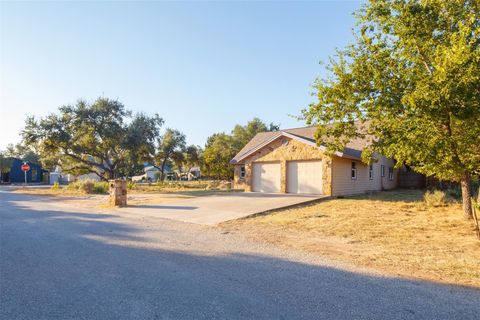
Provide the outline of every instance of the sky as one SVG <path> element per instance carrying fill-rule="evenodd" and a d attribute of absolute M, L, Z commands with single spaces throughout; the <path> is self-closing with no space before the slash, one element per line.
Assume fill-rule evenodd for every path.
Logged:
<path fill-rule="evenodd" d="M 186 134 L 188 143 L 204 146 L 207 137 L 216 132 L 230 132 L 236 124 L 245 124 L 256 116 L 267 123 L 274 122 L 284 128 L 298 127 L 306 124 L 294 118 L 314 100 L 312 85 L 316 78 L 326 77 L 325 66 L 319 62 L 327 62 L 330 56 L 353 40 L 352 30 L 356 22 L 351 14 L 362 5 L 358 1 L 273 2 L 10 2 L 0 1 L 0 151 L 8 144 L 20 142 L 19 134 L 27 115 L 44 116 L 57 110 L 62 105 L 73 104 L 80 98 L 91 102 L 101 96 L 120 100 L 129 110 L 151 114 L 158 113 L 165 121 L 164 128 L 175 128 Z"/>

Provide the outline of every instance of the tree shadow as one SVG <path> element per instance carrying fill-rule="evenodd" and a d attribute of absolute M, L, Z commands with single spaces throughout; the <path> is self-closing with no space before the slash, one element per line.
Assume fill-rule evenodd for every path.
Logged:
<path fill-rule="evenodd" d="M 0 318 L 7 319 L 287 319 L 478 319 L 480 290 L 353 272 L 325 265 L 310 264 L 265 254 L 254 244 L 247 245 L 234 235 L 221 235 L 210 229 L 159 219 L 149 234 L 149 225 L 134 224 L 107 214 L 96 214 L 55 210 L 38 211 L 19 205 L 12 199 L 0 199 Z"/>
<path fill-rule="evenodd" d="M 129 205 L 126 207 L 137 208 L 151 209 L 170 210 L 193 210 L 198 209 L 198 207 L 192 206 L 181 206 L 163 205 Z"/>

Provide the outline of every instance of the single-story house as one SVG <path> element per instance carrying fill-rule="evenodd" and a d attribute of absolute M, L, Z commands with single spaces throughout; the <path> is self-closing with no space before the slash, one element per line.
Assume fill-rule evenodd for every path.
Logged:
<path fill-rule="evenodd" d="M 229 162 L 234 165 L 234 186 L 248 191 L 272 193 L 319 194 L 334 196 L 362 193 L 373 191 L 397 188 L 398 178 L 398 170 L 394 169 L 395 160 L 376 154 L 377 161 L 370 165 L 361 162 L 361 154 L 363 149 L 368 143 L 368 139 L 356 139 L 347 144 L 346 149 L 331 156 L 325 153 L 326 147 L 322 145 L 317 145 L 315 138 L 316 127 L 305 127 L 271 132 L 265 132 L 259 133 Z"/>
<path fill-rule="evenodd" d="M 160 178 L 161 172 L 161 168 L 158 167 L 151 164 L 147 164 L 144 168 L 145 175 L 144 175 L 146 180 L 149 181 L 156 181 Z M 171 180 L 173 178 L 174 174 L 169 165 L 165 165 L 164 170 L 165 175 L 167 180 Z"/>
<path fill-rule="evenodd" d="M 25 183 L 25 173 L 21 169 L 21 167 L 25 161 L 20 159 L 11 157 L 9 158 L 10 168 L 7 170 L 2 170 L 1 179 L 0 177 L 1 182 L 12 183 Z M 44 171 L 39 164 L 27 162 L 31 169 L 26 173 L 27 183 L 43 183 L 43 175 Z"/>

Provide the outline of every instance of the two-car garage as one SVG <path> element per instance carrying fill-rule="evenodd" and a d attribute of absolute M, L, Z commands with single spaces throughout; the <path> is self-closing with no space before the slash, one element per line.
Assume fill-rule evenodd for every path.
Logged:
<path fill-rule="evenodd" d="M 287 193 L 304 194 L 322 194 L 322 164 L 321 160 L 314 160 L 310 161 L 286 161 L 286 191 Z M 252 191 L 260 192 L 273 193 L 281 192 L 281 182 L 282 170 L 280 162 L 273 162 L 255 163 L 254 161 L 252 169 Z"/>

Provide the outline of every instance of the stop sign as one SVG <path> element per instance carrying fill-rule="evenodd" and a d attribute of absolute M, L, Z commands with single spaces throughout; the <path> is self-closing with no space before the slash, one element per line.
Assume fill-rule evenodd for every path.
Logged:
<path fill-rule="evenodd" d="M 21 170 L 25 172 L 29 171 L 30 170 L 30 166 L 26 163 L 23 163 L 21 167 Z"/>

